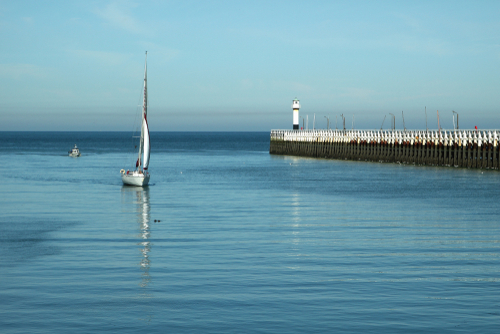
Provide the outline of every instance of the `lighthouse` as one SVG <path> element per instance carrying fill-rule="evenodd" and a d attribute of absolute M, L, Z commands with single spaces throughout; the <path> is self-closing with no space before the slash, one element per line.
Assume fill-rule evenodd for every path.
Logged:
<path fill-rule="evenodd" d="M 293 130 L 298 130 L 299 128 L 299 112 L 300 104 L 298 99 L 294 99 L 292 104 L 293 116 Z"/>

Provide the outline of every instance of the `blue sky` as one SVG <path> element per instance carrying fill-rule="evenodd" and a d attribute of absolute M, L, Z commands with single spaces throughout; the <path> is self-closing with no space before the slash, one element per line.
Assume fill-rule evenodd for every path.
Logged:
<path fill-rule="evenodd" d="M 460 128 L 500 128 L 500 1 L 125 1 L 22 1 L 0 1 L 0 130 L 132 130 L 137 107 L 140 103 L 144 60 L 144 51 L 148 50 L 149 122 L 152 131 L 267 131 L 274 128 L 292 128 L 291 101 L 297 97 L 301 102 L 300 118 L 308 116 L 310 128 L 315 113 L 317 128 L 326 127 L 326 115 L 335 126 L 335 117 L 343 113 L 350 128 L 353 115 L 356 128 L 377 129 L 387 114 L 384 128 L 389 128 L 389 112 L 397 115 L 396 128 L 402 128 L 401 110 L 404 112 L 406 128 L 425 128 L 425 107 L 427 111 L 429 128 L 437 128 L 437 109 L 443 128 L 452 128 L 452 110 L 459 112 Z"/>

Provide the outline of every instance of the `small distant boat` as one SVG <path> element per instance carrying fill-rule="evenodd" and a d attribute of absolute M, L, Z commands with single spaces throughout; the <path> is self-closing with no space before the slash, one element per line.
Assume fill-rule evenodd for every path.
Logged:
<path fill-rule="evenodd" d="M 147 118 L 147 51 L 146 56 L 144 78 L 143 98 L 142 115 L 142 121 L 140 141 L 138 148 L 138 158 L 135 165 L 135 170 L 131 171 L 122 169 L 120 171 L 122 179 L 124 185 L 137 186 L 147 186 L 150 179 L 150 175 L 148 171 L 150 156 L 150 139 Z"/>
<path fill-rule="evenodd" d="M 78 148 L 77 147 L 76 143 L 74 147 L 74 148 L 68 152 L 69 154 L 69 156 L 74 157 L 80 157 L 81 155 L 81 154 Z"/>

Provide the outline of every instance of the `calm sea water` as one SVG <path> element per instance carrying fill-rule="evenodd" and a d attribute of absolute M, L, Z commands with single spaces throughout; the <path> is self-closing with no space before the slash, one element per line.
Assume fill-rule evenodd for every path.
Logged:
<path fill-rule="evenodd" d="M 122 187 L 119 170 L 131 168 L 135 160 L 130 133 L 73 132 L 0 132 L 1 183 L 0 202 L 0 332 L 5 333 L 230 333 L 498 333 L 500 329 L 500 172 L 313 159 L 269 155 L 269 133 L 151 133 L 151 185 L 145 189 Z M 76 143 L 82 151 L 82 158 L 69 158 L 66 153 Z"/>

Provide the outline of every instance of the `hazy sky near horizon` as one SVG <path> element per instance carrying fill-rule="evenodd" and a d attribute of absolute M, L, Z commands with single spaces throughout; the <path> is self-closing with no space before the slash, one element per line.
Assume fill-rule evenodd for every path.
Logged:
<path fill-rule="evenodd" d="M 380 128 L 385 115 L 384 129 L 390 126 L 389 113 L 396 114 L 396 127 L 402 128 L 401 111 L 404 111 L 406 128 L 425 128 L 425 107 L 427 111 L 429 128 L 436 128 L 438 109 L 442 128 L 452 128 L 452 109 L 460 114 L 460 128 L 500 128 L 500 1 L 138 1 L 6 1 L 0 0 L 0 130 L 132 130 L 137 108 L 140 103 L 144 65 L 144 51 L 148 50 L 149 123 L 152 131 L 234 131 L 267 131 L 273 128 L 292 128 L 291 101 L 297 97 L 301 103 L 300 118 L 308 116 L 310 129 L 314 113 L 317 128 L 326 127 L 326 115 L 334 128 L 336 115 L 345 114 L 347 127 L 351 127 L 353 114 L 356 128 Z"/>

